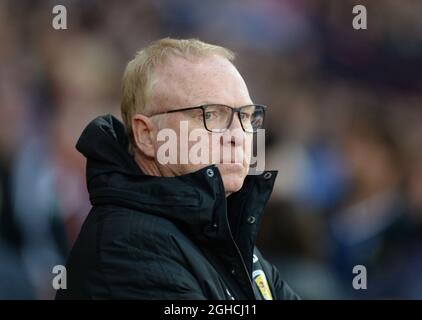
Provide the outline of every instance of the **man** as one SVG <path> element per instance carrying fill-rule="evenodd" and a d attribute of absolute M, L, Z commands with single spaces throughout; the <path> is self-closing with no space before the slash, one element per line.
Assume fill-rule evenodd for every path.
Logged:
<path fill-rule="evenodd" d="M 121 108 L 124 125 L 112 116 L 99 117 L 89 124 L 78 141 L 77 148 L 87 159 L 87 183 L 93 207 L 84 224 L 67 263 L 67 290 L 58 290 L 57 299 L 114 299 L 296 299 L 297 297 L 281 279 L 278 270 L 264 259 L 254 244 L 262 214 L 273 187 L 276 172 L 266 172 L 260 175 L 248 175 L 253 134 L 262 127 L 266 107 L 253 104 L 244 81 L 232 62 L 234 54 L 225 48 L 208 44 L 195 39 L 179 40 L 165 38 L 156 42 L 138 53 L 128 65 L 123 78 L 123 95 Z M 208 163 L 198 162 L 192 154 L 193 142 L 189 140 L 186 148 L 162 140 L 162 130 L 172 130 L 182 139 L 184 125 L 189 133 L 200 129 L 202 139 L 210 138 L 214 143 L 203 144 L 202 153 L 209 152 Z M 165 154 L 174 152 L 174 147 L 177 153 L 169 162 Z M 188 161 L 182 161 L 186 154 L 190 156 Z"/>

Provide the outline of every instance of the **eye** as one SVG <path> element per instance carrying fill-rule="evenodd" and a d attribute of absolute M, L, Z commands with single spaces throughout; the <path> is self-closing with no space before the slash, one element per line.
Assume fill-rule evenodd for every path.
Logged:
<path fill-rule="evenodd" d="M 241 120 L 246 120 L 250 119 L 251 115 L 250 113 L 242 112 L 241 111 L 240 116 Z"/>
<path fill-rule="evenodd" d="M 197 120 L 201 119 L 202 122 L 203 113 L 202 115 L 202 110 L 200 110 L 194 109 L 196 110 L 192 110 L 192 112 L 191 116 L 193 119 L 197 119 Z"/>
<path fill-rule="evenodd" d="M 206 111 L 205 114 L 205 120 L 211 120 L 216 118 L 217 117 L 217 113 L 214 111 Z"/>

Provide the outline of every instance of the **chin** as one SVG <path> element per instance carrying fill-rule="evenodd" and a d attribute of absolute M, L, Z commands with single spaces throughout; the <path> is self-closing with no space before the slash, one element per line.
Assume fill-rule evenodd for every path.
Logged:
<path fill-rule="evenodd" d="M 238 191 L 242 188 L 243 184 L 243 179 L 241 182 L 235 181 L 237 182 L 230 181 L 226 183 L 224 183 L 225 190 L 226 194 L 231 194 Z"/>
<path fill-rule="evenodd" d="M 222 178 L 226 194 L 227 193 L 233 193 L 238 191 L 242 188 L 246 175 L 246 174 L 228 172 L 227 173 L 223 173 L 223 174 Z"/>

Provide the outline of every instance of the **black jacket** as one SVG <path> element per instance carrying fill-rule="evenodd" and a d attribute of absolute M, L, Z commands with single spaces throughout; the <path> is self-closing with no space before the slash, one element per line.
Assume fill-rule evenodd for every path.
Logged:
<path fill-rule="evenodd" d="M 296 299 L 297 297 L 281 279 L 278 270 L 263 258 L 254 244 L 263 211 L 273 188 L 276 172 L 270 171 L 258 176 L 247 176 L 242 189 L 226 198 L 220 173 L 216 166 L 209 166 L 191 174 L 175 177 L 154 177 L 143 174 L 127 150 L 128 143 L 123 124 L 110 115 L 93 120 L 83 132 L 76 147 L 87 159 L 87 185 L 93 207 L 84 224 L 67 262 L 67 289 L 59 289 L 56 299 L 261 299 L 265 298 L 282 299 Z"/>

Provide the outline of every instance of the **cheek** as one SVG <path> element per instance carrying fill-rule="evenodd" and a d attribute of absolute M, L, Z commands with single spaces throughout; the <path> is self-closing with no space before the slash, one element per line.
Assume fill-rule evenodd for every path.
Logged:
<path fill-rule="evenodd" d="M 248 134 L 245 140 L 244 151 L 246 155 L 250 156 L 252 152 L 252 135 L 250 134 Z"/>

